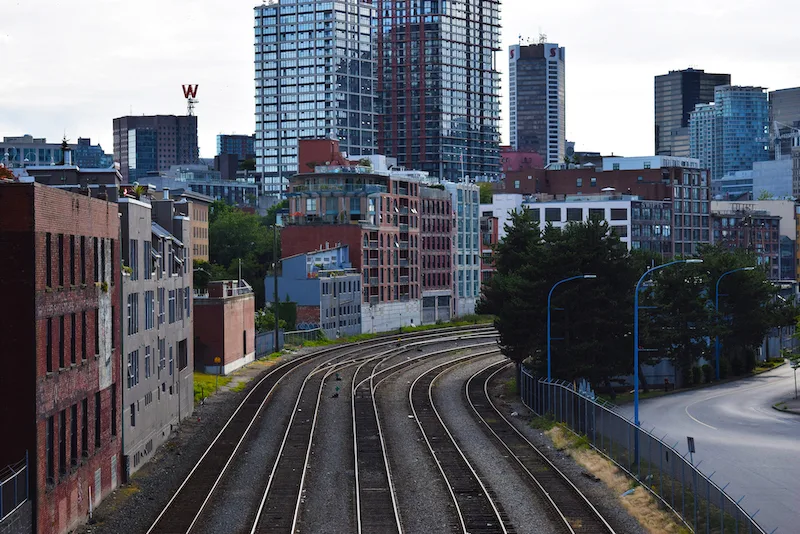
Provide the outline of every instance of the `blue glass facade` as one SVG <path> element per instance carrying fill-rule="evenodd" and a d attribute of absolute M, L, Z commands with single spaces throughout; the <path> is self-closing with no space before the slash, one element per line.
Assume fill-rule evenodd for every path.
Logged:
<path fill-rule="evenodd" d="M 77 144 L 73 150 L 73 162 L 78 166 L 82 168 L 109 168 L 113 166 L 113 155 L 105 154 L 100 145 L 91 145 L 91 140 L 87 138 L 79 138 Z"/>
<path fill-rule="evenodd" d="M 239 161 L 255 158 L 255 137 L 251 135 L 233 135 L 221 134 L 217 136 L 217 155 L 228 154 L 234 154 L 238 156 Z"/>

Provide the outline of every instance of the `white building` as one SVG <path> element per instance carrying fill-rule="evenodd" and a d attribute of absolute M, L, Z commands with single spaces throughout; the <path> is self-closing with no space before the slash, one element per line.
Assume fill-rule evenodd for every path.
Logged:
<path fill-rule="evenodd" d="M 701 163 L 699 159 L 695 158 L 658 155 L 656 156 L 622 157 L 603 157 L 602 171 L 623 170 L 632 170 L 655 169 L 677 167 L 697 169 L 701 169 Z"/>
<path fill-rule="evenodd" d="M 510 223 L 511 213 L 522 208 L 523 198 L 522 194 L 508 193 L 500 194 L 494 193 L 491 204 L 480 204 L 481 216 L 489 215 L 498 219 L 498 239 L 501 240 L 505 237 L 505 226 Z"/>
<path fill-rule="evenodd" d="M 475 313 L 475 309 L 481 290 L 481 280 L 480 275 L 481 261 L 479 185 L 467 183 L 444 182 L 445 189 L 450 193 L 455 217 L 456 239 L 452 248 L 454 273 L 453 282 L 454 304 L 454 316 L 461 316 Z"/>
<path fill-rule="evenodd" d="M 376 9 L 372 3 L 355 0 L 335 0 L 324 2 L 313 0 L 281 0 L 255 7 L 256 153 L 256 173 L 263 177 L 265 193 L 278 195 L 286 191 L 289 177 L 297 172 L 298 138 L 321 138 L 333 133 L 338 137 L 342 152 L 366 155 L 373 154 L 377 143 L 375 111 L 377 76 L 375 32 Z"/>

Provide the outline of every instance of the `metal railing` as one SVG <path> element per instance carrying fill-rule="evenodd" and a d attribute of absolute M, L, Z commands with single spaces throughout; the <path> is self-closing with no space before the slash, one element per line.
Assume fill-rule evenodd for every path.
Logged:
<path fill-rule="evenodd" d="M 28 456 L 27 451 L 25 458 L 17 463 L 0 470 L 0 523 L 13 512 L 29 499 L 29 485 Z"/>
<path fill-rule="evenodd" d="M 319 327 L 314 329 L 293 331 L 284 333 L 284 341 L 286 345 L 291 345 L 298 346 L 310 341 L 317 341 L 323 339 L 325 336 L 323 330 Z"/>
<path fill-rule="evenodd" d="M 682 454 L 675 448 L 678 443 L 670 445 L 652 433 L 638 426 L 614 410 L 614 405 L 595 398 L 590 398 L 591 394 L 576 391 L 572 383 L 536 378 L 525 368 L 521 376 L 520 393 L 523 403 L 538 415 L 550 415 L 557 423 L 562 423 L 574 433 L 585 436 L 591 446 L 636 480 L 679 517 L 687 527 L 696 532 L 766 534 L 753 517 L 759 512 L 749 515 L 739 504 L 742 499 L 736 501 L 719 486 L 703 473 L 687 457 L 689 453 Z"/>

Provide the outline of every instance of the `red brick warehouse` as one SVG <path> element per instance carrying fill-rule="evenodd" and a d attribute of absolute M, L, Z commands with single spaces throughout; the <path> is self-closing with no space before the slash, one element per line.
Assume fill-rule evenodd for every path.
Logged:
<path fill-rule="evenodd" d="M 117 204 L 38 184 L 0 183 L 0 292 L 3 296 L 3 319 L 0 323 L 2 370 L 0 374 L 0 411 L 6 436 L 0 442 L 0 465 L 12 464 L 29 455 L 30 463 L 29 483 L 36 533 L 57 534 L 69 531 L 88 517 L 90 495 L 95 506 L 119 483 L 121 443 L 119 435 L 120 392 L 118 386 L 120 371 L 119 291 L 120 273 L 119 250 L 119 221 Z"/>

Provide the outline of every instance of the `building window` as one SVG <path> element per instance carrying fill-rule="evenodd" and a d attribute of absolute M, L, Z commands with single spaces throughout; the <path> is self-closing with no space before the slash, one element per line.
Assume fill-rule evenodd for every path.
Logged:
<path fill-rule="evenodd" d="M 582 178 L 577 178 L 576 181 L 576 187 L 580 188 L 581 186 L 582 188 Z"/>
<path fill-rule="evenodd" d="M 144 362 L 145 378 L 150 378 L 151 374 L 151 346 L 145 346 L 144 358 Z"/>
<path fill-rule="evenodd" d="M 52 334 L 53 322 L 52 318 L 46 318 L 46 368 L 48 373 L 53 372 L 53 351 Z"/>
<path fill-rule="evenodd" d="M 145 330 L 149 330 L 155 327 L 155 296 L 154 291 L 145 291 L 144 295 L 145 313 Z"/>
<path fill-rule="evenodd" d="M 567 208 L 567 222 L 578 222 L 583 220 L 583 212 L 582 208 Z"/>
<path fill-rule="evenodd" d="M 596 177 L 592 177 L 591 179 L 590 177 L 590 187 L 596 187 L 597 183 L 597 181 Z"/>
<path fill-rule="evenodd" d="M 589 208 L 589 220 L 596 220 L 601 221 L 605 219 L 605 210 L 602 208 Z"/>
<path fill-rule="evenodd" d="M 158 373 L 158 378 L 161 379 L 161 372 L 166 366 L 166 356 L 165 343 L 165 339 L 158 339 L 158 352 L 159 356 Z"/>
<path fill-rule="evenodd" d="M 45 244 L 45 253 L 46 287 L 52 287 L 52 233 L 46 233 Z"/>
<path fill-rule="evenodd" d="M 643 167 L 644 165 L 644 169 L 651 169 L 651 162 L 649 161 L 645 161 Z"/>
<path fill-rule="evenodd" d="M 185 317 L 189 318 L 191 314 L 191 288 L 187 286 L 184 290 Z"/>
<path fill-rule="evenodd" d="M 174 372 L 174 361 L 173 350 L 173 346 L 169 346 L 169 375 L 172 376 Z"/>
<path fill-rule="evenodd" d="M 81 447 L 82 453 L 84 457 L 89 457 L 88 436 L 88 399 L 85 397 L 82 401 L 81 414 Z"/>
<path fill-rule="evenodd" d="M 619 237 L 622 238 L 626 238 L 628 235 L 627 226 L 625 225 L 615 225 L 611 227 L 612 231 Z"/>
<path fill-rule="evenodd" d="M 99 256 L 100 252 L 99 245 L 99 240 L 96 236 L 93 240 L 94 246 L 93 252 L 94 270 L 94 283 L 100 282 L 100 273 Z"/>
<path fill-rule="evenodd" d="M 59 414 L 59 474 L 63 476 L 67 474 L 67 457 L 66 459 L 67 447 L 66 443 L 67 435 L 66 410 L 61 410 Z"/>
<path fill-rule="evenodd" d="M 139 362 L 138 358 L 139 354 L 138 349 L 128 354 L 127 371 L 127 386 L 129 389 L 135 386 L 139 383 Z"/>
<path fill-rule="evenodd" d="M 58 267 L 58 285 L 63 287 L 64 283 L 64 235 L 59 233 L 57 241 Z"/>
<path fill-rule="evenodd" d="M 70 319 L 71 335 L 70 340 L 71 360 L 71 364 L 74 365 L 76 364 L 77 355 L 76 322 L 76 314 L 72 312 Z"/>
<path fill-rule="evenodd" d="M 81 356 L 84 361 L 87 359 L 87 339 L 86 335 L 87 325 L 87 316 L 86 311 L 82 311 L 81 330 Z"/>
<path fill-rule="evenodd" d="M 128 295 L 127 300 L 127 334 L 132 335 L 138 333 L 138 293 L 133 293 Z"/>
<path fill-rule="evenodd" d="M 75 240 L 75 236 L 71 234 L 70 239 L 69 264 L 70 276 L 70 285 L 74 286 L 76 281 L 75 262 L 76 245 Z"/>
<path fill-rule="evenodd" d="M 136 425 L 136 406 L 133 402 L 130 406 L 130 423 L 131 427 L 135 427 Z"/>
<path fill-rule="evenodd" d="M 132 238 L 129 243 L 129 259 L 131 272 L 130 279 L 133 280 L 138 280 L 139 269 L 138 252 L 138 240 Z"/>
<path fill-rule="evenodd" d="M 101 443 L 101 393 L 96 391 L 95 396 L 95 447 L 100 449 Z"/>
<path fill-rule="evenodd" d="M 178 342 L 177 348 L 178 354 L 178 360 L 179 370 L 185 369 L 188 365 L 188 361 L 187 340 L 185 339 Z M 246 348 L 246 337 L 245 339 L 245 350 Z"/>
<path fill-rule="evenodd" d="M 151 266 L 152 266 L 152 244 L 150 240 L 145 240 L 143 250 L 144 248 L 143 261 L 142 266 L 144 270 L 144 279 L 152 279 L 153 270 Z"/>
<path fill-rule="evenodd" d="M 169 313 L 169 324 L 175 323 L 176 317 L 176 290 L 169 290 L 169 305 L 168 309 Z"/>
<path fill-rule="evenodd" d="M 315 198 L 307 198 L 306 201 L 306 213 L 316 213 L 317 211 L 317 199 Z"/>
<path fill-rule="evenodd" d="M 618 163 L 613 163 L 612 168 L 613 166 L 613 170 L 617 171 L 620 170 L 620 164 Z"/>
<path fill-rule="evenodd" d="M 117 419 L 117 385 L 115 382 L 111 387 L 111 435 L 116 437 L 117 433 L 116 421 Z"/>
<path fill-rule="evenodd" d="M 628 212 L 626 208 L 611 208 L 611 220 L 614 221 L 627 220 L 627 214 Z"/>
<path fill-rule="evenodd" d="M 58 349 L 59 353 L 59 369 L 63 369 L 65 366 L 65 317 L 60 315 L 59 320 L 59 345 Z"/>
<path fill-rule="evenodd" d="M 514 183 L 514 188 L 516 189 L 520 189 L 520 182 L 519 180 L 515 180 Z"/>
<path fill-rule="evenodd" d="M 78 452 L 77 419 L 78 415 L 77 404 L 73 404 L 70 413 L 70 456 L 71 464 L 73 467 L 78 465 Z"/>
<path fill-rule="evenodd" d="M 165 320 L 165 288 L 158 288 L 158 326 L 164 324 Z"/>
<path fill-rule="evenodd" d="M 561 222 L 561 208 L 545 208 L 545 222 Z"/>
<path fill-rule="evenodd" d="M 54 448 L 54 417 L 50 416 L 47 420 L 46 429 L 46 461 L 47 483 L 50 484 L 55 484 Z"/>
<path fill-rule="evenodd" d="M 86 244 L 86 240 L 85 236 L 80 236 L 80 262 L 81 280 L 81 284 L 86 285 L 86 252 L 85 248 Z"/>

